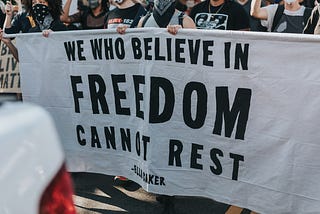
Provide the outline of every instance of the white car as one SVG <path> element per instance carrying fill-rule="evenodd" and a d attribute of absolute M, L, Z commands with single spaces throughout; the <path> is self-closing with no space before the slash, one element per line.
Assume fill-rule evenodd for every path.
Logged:
<path fill-rule="evenodd" d="M 47 112 L 40 107 L 34 105 L 15 102 L 16 103 L 5 103 L 0 105 L 0 214 L 40 214 L 44 213 L 49 214 L 74 214 L 76 213 L 72 198 L 73 190 L 71 179 L 64 162 L 65 156 L 55 129 L 53 121 Z"/>

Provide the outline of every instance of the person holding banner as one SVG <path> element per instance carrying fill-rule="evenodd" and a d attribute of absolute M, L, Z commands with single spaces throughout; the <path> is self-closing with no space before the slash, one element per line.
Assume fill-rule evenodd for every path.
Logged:
<path fill-rule="evenodd" d="M 134 28 L 137 26 L 138 22 L 142 16 L 146 14 L 146 11 L 144 7 L 139 1 L 135 0 L 115 0 L 113 1 L 116 6 L 113 10 L 109 11 L 106 16 L 104 22 L 104 28 L 107 29 L 117 28 L 117 30 L 122 28 L 123 27 L 128 28 L 126 27 Z M 125 185 L 131 181 L 127 178 L 123 176 L 115 176 L 114 179 L 115 182 L 121 184 L 121 185 Z"/>
<path fill-rule="evenodd" d="M 146 16 L 142 17 L 139 22 L 138 27 L 154 27 L 167 28 L 168 32 L 174 35 L 177 34 L 179 29 L 184 28 L 194 29 L 196 28 L 195 24 L 191 18 L 180 11 L 176 9 L 176 0 L 154 0 L 154 7 L 152 13 L 149 12 Z M 174 206 L 175 198 L 174 196 L 164 195 L 158 195 L 156 198 L 160 203 L 164 204 L 164 209 L 162 213 L 165 214 L 174 214 L 175 210 Z M 124 34 L 127 28 L 128 27 L 118 27 L 117 30 L 119 34 Z"/>
<path fill-rule="evenodd" d="M 32 16 L 35 21 L 35 26 L 30 29 L 29 28 L 29 32 L 43 32 L 43 34 L 46 38 L 48 36 L 50 32 L 55 31 L 63 31 L 67 30 L 66 26 L 60 21 L 60 16 L 62 13 L 62 0 L 33 0 L 32 3 L 32 7 L 31 12 Z"/>
<path fill-rule="evenodd" d="M 167 1 L 163 0 L 156 0 L 154 3 L 154 7 L 153 11 L 148 13 L 139 20 L 138 27 L 154 27 L 167 28 L 168 32 L 174 35 L 177 33 L 180 28 L 185 28 L 194 29 L 196 28 L 195 24 L 191 18 L 175 8 L 176 6 L 176 1 L 174 0 Z M 127 28 L 126 26 L 119 26 L 116 31 L 121 34 L 124 34 Z"/>
<path fill-rule="evenodd" d="M 174 35 L 177 33 L 180 28 L 185 28 L 194 29 L 196 28 L 195 24 L 192 19 L 183 12 L 180 11 L 176 9 L 176 1 L 180 1 L 178 0 L 172 0 L 168 1 L 160 0 L 156 0 L 154 3 L 154 8 L 153 12 L 148 14 L 140 20 L 138 27 L 154 27 L 167 28 L 169 33 L 173 34 Z"/>
<path fill-rule="evenodd" d="M 142 4 L 135 2 L 132 0 L 114 0 L 115 3 L 117 7 L 106 15 L 104 23 L 104 28 L 107 29 L 116 28 L 120 26 L 121 27 L 128 27 L 133 28 L 137 27 L 138 21 L 139 23 L 140 18 L 146 14 L 146 11 Z"/>
<path fill-rule="evenodd" d="M 251 15 L 261 20 L 261 24 L 266 27 L 269 32 L 290 33 L 302 33 L 311 13 L 312 8 L 306 8 L 305 6 L 301 6 L 299 0 L 284 0 L 284 5 L 275 4 L 269 5 L 265 7 L 261 7 L 261 0 L 252 0 L 251 7 Z"/>

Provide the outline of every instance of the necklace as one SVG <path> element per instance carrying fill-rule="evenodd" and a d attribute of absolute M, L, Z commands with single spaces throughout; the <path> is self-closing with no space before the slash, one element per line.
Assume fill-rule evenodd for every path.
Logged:
<path fill-rule="evenodd" d="M 221 5 L 220 6 L 216 12 L 212 14 L 214 15 L 218 14 L 224 6 L 225 3 L 224 3 Z M 211 5 L 209 1 L 209 3 L 208 10 L 210 14 L 211 12 Z"/>

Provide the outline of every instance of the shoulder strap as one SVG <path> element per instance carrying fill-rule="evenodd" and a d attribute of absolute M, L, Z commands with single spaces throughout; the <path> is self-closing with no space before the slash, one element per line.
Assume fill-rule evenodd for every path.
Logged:
<path fill-rule="evenodd" d="M 142 27 L 144 27 L 147 21 L 150 17 L 151 16 L 151 12 L 149 12 L 144 16 L 142 24 Z"/>
<path fill-rule="evenodd" d="M 282 5 L 278 5 L 273 21 L 272 25 L 271 32 L 274 32 L 275 27 L 276 27 L 280 20 L 282 15 L 283 15 L 284 10 L 284 6 Z"/>
<path fill-rule="evenodd" d="M 138 24 L 139 21 L 142 15 L 143 16 L 146 12 L 146 11 L 144 7 L 140 5 L 139 9 L 136 15 L 135 16 L 135 17 L 131 25 L 130 24 L 130 28 L 135 28 Z"/>
<path fill-rule="evenodd" d="M 179 25 L 181 25 L 183 29 L 183 25 L 184 14 L 186 13 L 182 12 L 181 12 L 178 17 L 178 21 Z"/>

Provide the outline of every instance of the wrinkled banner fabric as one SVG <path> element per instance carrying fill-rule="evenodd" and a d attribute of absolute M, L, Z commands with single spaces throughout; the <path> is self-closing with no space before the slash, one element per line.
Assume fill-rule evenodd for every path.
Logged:
<path fill-rule="evenodd" d="M 269 34 L 245 32 L 181 30 L 176 36 L 169 35 L 164 29 L 133 29 L 122 35 L 106 30 L 53 33 L 48 39 L 39 34 L 21 35 L 17 39 L 20 58 L 21 82 L 24 101 L 38 104 L 46 108 L 54 118 L 64 146 L 70 171 L 83 171 L 125 176 L 138 183 L 147 191 L 170 195 L 204 196 L 222 202 L 248 208 L 261 213 L 317 213 L 320 209 L 320 148 L 319 143 L 320 119 L 320 61 L 313 58 L 320 50 L 320 39 L 314 36 Z"/>

